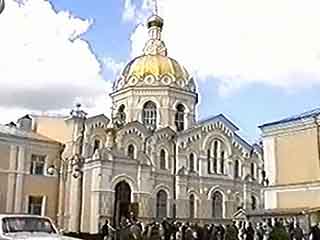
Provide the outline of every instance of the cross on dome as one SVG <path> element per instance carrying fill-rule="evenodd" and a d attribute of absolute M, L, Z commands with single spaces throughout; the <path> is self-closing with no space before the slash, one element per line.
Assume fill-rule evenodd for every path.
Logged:
<path fill-rule="evenodd" d="M 157 0 L 153 0 L 154 4 L 154 14 L 157 15 L 158 15 L 158 1 Z"/>
<path fill-rule="evenodd" d="M 157 0 L 153 0 L 153 11 L 154 11 L 153 15 L 149 18 L 147 23 L 149 35 L 149 39 L 146 44 L 143 51 L 145 55 L 158 55 L 167 56 L 167 49 L 164 42 L 162 41 L 161 36 L 163 25 L 163 20 L 158 14 L 158 2 Z"/>

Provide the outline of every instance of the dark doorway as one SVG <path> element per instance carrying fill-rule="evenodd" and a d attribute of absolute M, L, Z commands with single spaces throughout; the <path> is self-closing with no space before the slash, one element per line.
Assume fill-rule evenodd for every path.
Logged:
<path fill-rule="evenodd" d="M 121 181 L 116 185 L 115 190 L 115 197 L 114 216 L 114 224 L 115 226 L 119 226 L 122 218 L 129 218 L 130 216 L 130 211 L 131 195 L 131 191 L 130 187 L 128 183 L 124 181 Z"/>

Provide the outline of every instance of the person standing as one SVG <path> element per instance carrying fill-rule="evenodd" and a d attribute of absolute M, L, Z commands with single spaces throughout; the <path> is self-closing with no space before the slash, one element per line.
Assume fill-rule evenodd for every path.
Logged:
<path fill-rule="evenodd" d="M 109 240 L 110 238 L 116 230 L 110 225 L 108 220 L 106 220 L 104 225 L 102 227 L 102 234 L 103 240 Z"/>
<path fill-rule="evenodd" d="M 248 224 L 248 226 L 245 231 L 245 240 L 254 240 L 255 231 L 254 230 L 250 221 Z"/>
<path fill-rule="evenodd" d="M 257 226 L 256 234 L 257 240 L 262 240 L 264 239 L 265 231 L 265 230 L 262 223 L 260 221 Z"/>
<path fill-rule="evenodd" d="M 223 239 L 228 240 L 238 240 L 238 234 L 236 228 L 232 225 L 227 225 L 225 234 L 225 238 Z"/>
<path fill-rule="evenodd" d="M 317 223 L 316 225 L 315 223 L 314 227 L 313 225 L 309 234 L 309 240 L 320 240 L 320 230 Z"/>

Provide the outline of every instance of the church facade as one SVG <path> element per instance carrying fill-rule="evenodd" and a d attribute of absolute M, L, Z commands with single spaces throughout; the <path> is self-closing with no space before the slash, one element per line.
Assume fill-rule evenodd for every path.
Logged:
<path fill-rule="evenodd" d="M 57 222 L 59 226 L 67 231 L 77 231 L 97 233 L 102 222 L 108 219 L 117 226 L 123 217 L 129 217 L 132 213 L 145 222 L 157 218 L 172 218 L 202 222 L 211 222 L 229 218 L 239 209 L 252 210 L 263 208 L 262 182 L 264 165 L 261 146 L 257 144 L 250 145 L 236 133 L 240 129 L 222 114 L 200 121 L 196 120 L 196 109 L 198 102 L 198 95 L 195 81 L 183 66 L 168 56 L 167 49 L 161 38 L 163 19 L 155 15 L 148 19 L 149 37 L 142 54 L 128 63 L 114 84 L 113 91 L 110 95 L 112 100 L 112 113 L 110 119 L 104 115 L 89 117 L 79 108 L 73 111 L 70 117 L 29 116 L 31 121 L 29 130 L 45 136 L 65 145 L 60 159 L 53 162 L 48 169 L 50 174 L 58 178 L 58 197 L 50 201 L 56 201 Z"/>
<path fill-rule="evenodd" d="M 254 209 L 262 207 L 261 190 L 261 174 L 263 165 L 261 148 L 257 145 L 250 145 L 235 133 L 240 130 L 222 114 L 202 121 L 196 121 L 196 110 L 198 95 L 194 80 L 183 66 L 168 56 L 165 44 L 161 39 L 163 20 L 155 14 L 148 20 L 149 36 L 142 55 L 129 62 L 114 84 L 111 95 L 113 108 L 111 120 L 103 116 L 85 120 L 90 124 L 82 124 L 85 128 L 79 127 L 78 132 L 83 131 L 84 139 L 82 154 L 84 157 L 82 186 L 82 202 L 75 204 L 75 200 L 80 199 L 79 189 L 73 187 L 80 180 L 71 178 L 68 185 L 69 200 L 66 207 L 69 227 L 75 229 L 80 218 L 82 231 L 95 232 L 101 221 L 107 218 L 116 225 L 131 212 L 143 220 L 165 217 L 183 219 L 200 219 L 204 220 L 230 218 L 239 208 Z M 82 207 L 81 216 L 77 216 L 77 209 Z"/>

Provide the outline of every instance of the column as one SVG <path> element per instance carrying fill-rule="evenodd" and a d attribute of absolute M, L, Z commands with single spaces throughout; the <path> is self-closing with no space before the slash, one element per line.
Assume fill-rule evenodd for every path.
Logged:
<path fill-rule="evenodd" d="M 187 190 L 187 184 L 183 176 L 177 176 L 177 189 L 176 187 L 177 192 L 176 209 L 176 217 L 179 218 L 185 218 L 187 217 L 189 212 L 188 209 L 189 209 L 187 203 L 188 205 Z"/>
<path fill-rule="evenodd" d="M 225 202 L 224 201 L 225 216 L 223 217 L 228 218 L 232 218 L 234 213 L 234 201 L 228 198 L 227 198 Z"/>
<path fill-rule="evenodd" d="M 70 214 L 69 227 L 69 231 L 74 232 L 78 232 L 80 231 L 79 227 L 80 215 L 80 179 L 78 178 L 76 179 L 72 177 L 69 179 L 71 180 L 70 189 L 70 195 L 69 202 Z"/>
<path fill-rule="evenodd" d="M 249 195 L 248 192 L 249 194 L 248 189 L 249 189 L 247 180 L 245 180 L 243 187 L 243 196 L 244 208 L 245 210 L 249 210 L 250 208 L 249 209 L 250 205 Z"/>
<path fill-rule="evenodd" d="M 154 198 L 153 200 L 151 194 L 147 193 L 139 193 L 138 196 L 139 209 L 139 213 L 138 217 L 144 219 L 148 219 L 148 220 L 154 217 L 155 217 L 155 213 L 153 210 L 154 206 L 156 206 L 156 202 Z"/>
<path fill-rule="evenodd" d="M 10 153 L 10 157 L 9 168 L 10 172 L 8 175 L 7 197 L 6 200 L 6 211 L 9 212 L 13 212 L 14 208 L 15 194 L 16 178 L 15 173 L 12 172 L 17 170 L 16 169 L 17 165 L 16 167 L 18 157 L 19 147 L 15 145 L 11 145 Z"/>
<path fill-rule="evenodd" d="M 61 164 L 59 175 L 59 193 L 58 212 L 57 216 L 58 220 L 58 227 L 59 229 L 63 229 L 64 227 L 64 210 L 65 192 L 65 182 L 66 182 L 64 178 L 65 174 L 64 171 L 68 170 L 64 168 L 64 163 L 61 162 L 60 164 Z M 60 161 L 62 161 L 61 159 Z"/>
<path fill-rule="evenodd" d="M 234 176 L 234 164 L 232 159 L 228 159 L 227 162 L 227 171 L 228 171 L 227 173 L 229 177 L 233 178 Z"/>
<path fill-rule="evenodd" d="M 22 211 L 22 205 L 24 197 L 23 196 L 23 184 L 24 174 L 25 156 L 25 146 L 21 147 L 20 146 L 20 150 L 18 154 L 17 171 L 16 181 L 15 198 L 15 203 L 14 212 L 17 213 L 21 213 Z"/>

